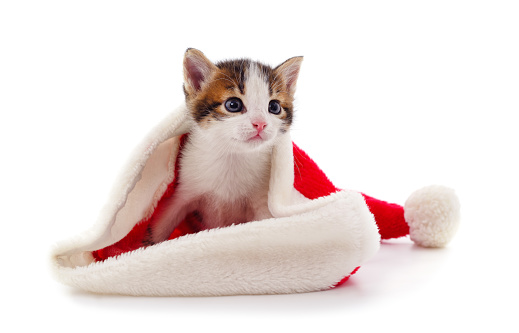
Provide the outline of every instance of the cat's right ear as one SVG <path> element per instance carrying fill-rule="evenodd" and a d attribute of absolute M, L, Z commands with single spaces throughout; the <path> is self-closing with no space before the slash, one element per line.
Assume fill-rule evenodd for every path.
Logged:
<path fill-rule="evenodd" d="M 274 71 L 277 76 L 284 78 L 287 89 L 292 96 L 295 92 L 296 84 L 300 69 L 303 59 L 302 55 L 297 57 L 294 57 L 287 60 L 283 63 L 275 68 Z"/>
<path fill-rule="evenodd" d="M 217 68 L 210 60 L 206 58 L 204 54 L 200 51 L 194 48 L 190 48 L 186 50 L 183 63 L 184 67 L 184 88 L 188 94 L 194 93 L 195 94 L 201 90 L 204 83 L 209 79 L 211 75 Z"/>

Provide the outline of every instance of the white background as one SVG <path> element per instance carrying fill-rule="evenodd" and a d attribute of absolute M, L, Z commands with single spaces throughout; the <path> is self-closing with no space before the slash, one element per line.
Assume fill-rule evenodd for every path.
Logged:
<path fill-rule="evenodd" d="M 517 1 L 260 1 L 187 1 L 183 3 L 148 1 L 1 1 L 0 6 L 0 191 L 2 236 L 1 251 L 3 266 L 1 276 L 2 331 L 106 331 L 148 332 L 160 329 L 183 331 L 298 331 L 304 329 L 321 332 L 384 330 L 389 332 L 474 330 L 517 333 L 518 264 L 518 207 L 519 13 Z M 113 181 L 134 146 L 159 121 L 182 101 L 182 56 L 187 47 L 197 47 L 213 60 L 246 56 L 275 65 L 292 56 L 305 55 L 298 86 L 296 121 L 293 128 L 293 140 L 310 154 L 338 187 L 356 189 L 389 201 L 403 203 L 412 191 L 427 184 L 443 184 L 456 189 L 462 204 L 462 225 L 455 239 L 445 250 L 417 249 L 408 239 L 383 244 L 380 253 L 365 265 L 345 286 L 331 291 L 295 295 L 204 298 L 138 298 L 91 295 L 61 285 L 52 280 L 47 266 L 49 250 L 54 242 L 78 234 L 93 224 Z"/>

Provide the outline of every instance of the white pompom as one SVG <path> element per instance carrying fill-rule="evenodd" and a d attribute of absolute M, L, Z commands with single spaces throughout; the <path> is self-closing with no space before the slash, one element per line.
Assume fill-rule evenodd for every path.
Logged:
<path fill-rule="evenodd" d="M 416 244 L 425 247 L 443 247 L 452 239 L 458 228 L 460 219 L 460 204 L 458 198 L 453 190 L 443 186 L 433 185 L 417 190 L 409 197 L 404 206 L 404 211 L 405 219 L 410 228 L 410 237 Z"/>

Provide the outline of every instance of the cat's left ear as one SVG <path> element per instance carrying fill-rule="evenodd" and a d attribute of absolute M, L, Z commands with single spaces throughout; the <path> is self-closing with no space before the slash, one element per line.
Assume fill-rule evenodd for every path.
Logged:
<path fill-rule="evenodd" d="M 290 94 L 294 95 L 299 72 L 303 59 L 302 55 L 297 57 L 294 57 L 287 60 L 280 65 L 275 68 L 274 71 L 278 76 L 283 77 L 286 85 L 286 87 Z"/>
<path fill-rule="evenodd" d="M 202 52 L 193 48 L 191 48 L 186 51 L 184 58 L 184 80 L 185 82 L 184 87 L 187 93 L 196 93 L 200 91 L 205 83 L 207 82 L 211 75 L 217 68 Z"/>

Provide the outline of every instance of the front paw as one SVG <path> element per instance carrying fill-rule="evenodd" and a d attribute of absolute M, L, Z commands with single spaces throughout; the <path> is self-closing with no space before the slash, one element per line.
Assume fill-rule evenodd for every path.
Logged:
<path fill-rule="evenodd" d="M 150 227 L 152 226 L 148 226 L 143 240 L 142 241 L 142 245 L 146 247 L 155 245 L 157 243 L 153 238 L 153 229 Z"/>

